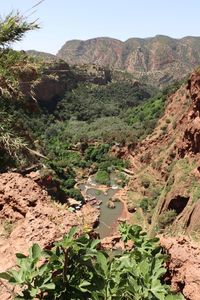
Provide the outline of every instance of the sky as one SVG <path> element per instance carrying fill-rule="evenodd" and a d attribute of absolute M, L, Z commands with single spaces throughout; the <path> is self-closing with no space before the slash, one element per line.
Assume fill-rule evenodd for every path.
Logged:
<path fill-rule="evenodd" d="M 67 40 L 78 39 L 84 40 L 97 37 L 104 36 L 115 38 L 124 41 L 131 37 L 139 37 L 141 38 L 154 36 L 158 34 L 167 35 L 176 38 L 180 38 L 186 36 L 200 36 L 200 0 L 104 0 L 44 0 L 41 4 L 37 6 L 36 11 L 29 18 L 29 20 L 39 19 L 41 29 L 27 33 L 24 40 L 12 46 L 16 49 L 23 50 L 33 49 L 56 54 L 61 47 Z M 0 13 L 2 18 L 12 10 L 18 10 L 27 16 L 36 9 L 28 10 L 40 0 L 0 0 Z"/>

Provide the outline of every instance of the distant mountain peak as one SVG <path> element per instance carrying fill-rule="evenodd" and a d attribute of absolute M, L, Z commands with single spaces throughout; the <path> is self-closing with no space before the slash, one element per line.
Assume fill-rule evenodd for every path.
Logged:
<path fill-rule="evenodd" d="M 84 40 L 77 40 L 67 41 L 59 51 L 57 56 L 70 64 L 96 64 L 112 68 L 120 69 L 134 74 L 135 77 L 155 85 L 161 86 L 180 79 L 184 77 L 194 68 L 200 64 L 200 37 L 195 37 L 189 36 L 177 39 L 164 35 L 159 34 L 155 36 L 147 38 L 131 38 L 123 42 L 117 39 L 106 37 L 98 37 L 83 41 Z"/>

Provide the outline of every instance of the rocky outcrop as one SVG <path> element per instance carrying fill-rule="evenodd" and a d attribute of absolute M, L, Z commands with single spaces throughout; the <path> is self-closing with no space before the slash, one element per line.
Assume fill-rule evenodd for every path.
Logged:
<path fill-rule="evenodd" d="M 0 175 L 0 260 L 0 272 L 15 265 L 15 253 L 20 252 L 27 253 L 28 248 L 34 243 L 38 243 L 43 247 L 47 246 L 63 236 L 72 226 L 79 226 L 83 229 L 84 227 L 91 228 L 98 222 L 99 214 L 99 210 L 86 203 L 81 209 L 75 213 L 69 212 L 66 205 L 58 204 L 51 200 L 46 191 L 43 191 L 41 187 L 31 179 L 16 173 L 5 173 Z"/>
<path fill-rule="evenodd" d="M 60 60 L 58 61 L 48 61 L 44 62 L 40 61 L 38 63 L 38 69 L 33 69 L 28 66 L 24 68 L 19 78 L 19 82 L 20 90 L 28 102 L 32 102 L 32 100 L 40 104 L 49 108 L 49 109 L 54 108 L 58 101 L 64 94 L 67 88 L 71 88 L 75 83 L 74 75 L 70 68 L 68 64 Z"/>
<path fill-rule="evenodd" d="M 110 82 L 112 78 L 112 76 L 111 71 L 107 68 L 98 66 L 98 65 L 93 64 L 89 65 L 90 64 L 86 65 L 74 65 L 72 68 L 76 75 L 76 80 L 79 82 L 85 82 L 92 83 L 100 85 L 104 85 Z"/>
<path fill-rule="evenodd" d="M 192 100 L 192 105 L 188 114 L 187 123 L 187 125 L 184 131 L 181 147 L 179 147 L 179 153 L 181 157 L 183 157 L 189 153 L 196 155 L 196 154 L 200 153 L 200 75 L 198 72 L 194 73 L 193 73 L 188 81 L 187 89 Z"/>
<path fill-rule="evenodd" d="M 107 207 L 111 209 L 114 209 L 115 207 L 115 203 L 110 199 L 107 203 Z"/>
<path fill-rule="evenodd" d="M 119 251 L 130 250 L 135 247 L 133 241 L 129 240 L 130 241 L 125 242 L 121 239 L 121 235 L 119 234 L 114 234 L 114 235 L 107 237 L 103 238 L 101 241 L 101 248 L 105 249 L 106 250 L 117 250 Z"/>
<path fill-rule="evenodd" d="M 55 56 L 45 53 L 41 53 L 36 51 L 27 51 L 28 55 L 31 55 L 38 58 L 38 68 L 36 69 L 26 66 L 21 73 L 19 80 L 20 90 L 27 100 L 34 100 L 51 111 L 54 109 L 58 101 L 63 97 L 65 92 L 75 87 L 82 82 L 88 82 L 100 85 L 104 85 L 111 81 L 111 72 L 106 68 L 94 65 L 89 65 L 75 66 L 71 67 L 64 61 L 60 59 Z"/>
<path fill-rule="evenodd" d="M 199 294 L 200 286 L 200 249 L 198 244 L 193 242 L 185 237 L 176 238 L 164 237 L 160 237 L 161 245 L 166 249 L 167 253 L 170 257 L 169 263 L 167 267 L 168 267 L 168 276 L 174 290 L 182 292 L 186 299 L 191 300 L 200 300 L 200 292 Z"/>
<path fill-rule="evenodd" d="M 3 220 L 8 219 L 13 222 L 23 219 L 31 208 L 35 208 L 39 202 L 43 203 L 47 200 L 47 196 L 46 192 L 38 188 L 37 184 L 31 181 L 27 178 L 23 177 L 19 174 L 11 173 L 5 173 L 0 175 L 0 219 Z"/>
<path fill-rule="evenodd" d="M 192 71 L 192 69 L 200 64 L 200 37 L 185 37 L 181 39 L 174 39 L 167 36 L 158 35 L 154 37 L 145 39 L 135 38 L 131 38 L 124 42 L 114 39 L 105 37 L 91 39 L 86 41 L 78 40 L 67 41 L 58 52 L 57 56 L 70 64 L 96 64 L 116 69 L 120 69 L 128 72 L 138 79 L 143 79 L 147 82 L 161 86 L 169 83 L 175 80 L 182 78 Z"/>

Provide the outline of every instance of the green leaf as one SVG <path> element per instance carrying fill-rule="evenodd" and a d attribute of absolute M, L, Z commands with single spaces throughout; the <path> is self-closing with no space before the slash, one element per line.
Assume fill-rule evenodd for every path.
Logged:
<path fill-rule="evenodd" d="M 68 237 L 69 238 L 75 237 L 74 236 L 75 234 L 78 230 L 79 229 L 75 226 L 71 228 L 67 235 Z"/>
<path fill-rule="evenodd" d="M 19 259 L 27 258 L 28 257 L 23 254 L 21 253 L 16 253 L 16 257 Z"/>
<path fill-rule="evenodd" d="M 82 292 L 86 292 L 89 290 L 85 287 L 87 287 L 91 286 L 91 283 L 85 280 L 86 281 L 81 282 L 79 286 L 79 288 Z"/>
<path fill-rule="evenodd" d="M 19 271 L 13 270 L 11 272 L 10 270 L 11 277 L 9 281 L 12 283 L 16 283 L 21 284 L 23 281 L 20 275 L 22 274 L 18 272 Z"/>
<path fill-rule="evenodd" d="M 30 255 L 34 260 L 40 258 L 42 251 L 39 245 L 37 244 L 33 244 L 33 245 L 30 249 Z"/>
<path fill-rule="evenodd" d="M 166 290 L 165 286 L 160 284 L 162 283 L 158 280 L 153 278 L 152 283 L 151 291 L 153 295 L 157 297 L 160 300 L 165 300 Z"/>
<path fill-rule="evenodd" d="M 43 285 L 42 284 L 41 288 L 43 291 L 46 290 L 54 290 L 55 288 L 55 284 L 53 283 L 47 283 Z"/>
<path fill-rule="evenodd" d="M 97 261 L 99 265 L 103 271 L 106 276 L 108 269 L 108 262 L 106 257 L 102 252 L 98 252 L 96 256 L 97 257 Z"/>
<path fill-rule="evenodd" d="M 1 279 L 10 280 L 12 276 L 7 272 L 2 272 L 1 274 L 0 272 L 0 277 Z"/>
<path fill-rule="evenodd" d="M 93 240 L 90 247 L 92 249 L 96 248 L 96 247 L 100 242 L 100 240 L 96 239 L 97 240 Z"/>
<path fill-rule="evenodd" d="M 48 266 L 47 264 L 43 264 L 39 269 L 38 275 L 39 273 L 40 277 L 41 275 L 42 277 L 45 272 L 46 270 L 47 272 Z"/>
<path fill-rule="evenodd" d="M 138 266 L 140 270 L 141 274 L 143 274 L 143 276 L 144 276 L 149 273 L 150 267 L 150 265 L 148 261 L 147 260 L 143 260 L 142 262 L 138 264 Z"/>
<path fill-rule="evenodd" d="M 39 288 L 31 288 L 30 293 L 31 297 L 35 298 L 39 290 L 37 289 Z"/>
<path fill-rule="evenodd" d="M 28 257 L 24 258 L 17 258 L 17 265 L 21 268 L 19 269 L 23 269 L 25 273 L 26 272 L 29 272 L 31 269 L 31 259 Z"/>
<path fill-rule="evenodd" d="M 183 300 L 186 299 L 182 296 L 184 295 L 178 294 L 174 295 L 170 295 L 166 296 L 165 300 Z"/>

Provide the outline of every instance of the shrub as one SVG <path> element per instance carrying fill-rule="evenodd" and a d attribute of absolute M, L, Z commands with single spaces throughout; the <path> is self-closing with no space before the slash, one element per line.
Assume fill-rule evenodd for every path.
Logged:
<path fill-rule="evenodd" d="M 17 253 L 17 268 L 4 273 L 0 273 L 0 278 L 5 279 L 21 288 L 21 292 L 17 295 L 17 299 L 24 299 L 28 300 L 35 299 L 60 299 L 79 300 L 83 299 L 104 300 L 126 300 L 130 299 L 157 300 L 180 300 L 184 298 L 179 295 L 173 295 L 168 286 L 162 283 L 162 278 L 166 271 L 164 264 L 166 256 L 162 254 L 161 249 L 158 243 L 158 239 L 148 239 L 146 234 L 142 232 L 141 227 L 122 224 L 120 228 L 122 239 L 126 242 L 130 240 L 134 243 L 134 248 L 129 251 L 124 251 L 120 255 L 110 256 L 103 250 L 98 250 L 99 240 L 90 239 L 89 234 L 76 235 L 77 230 L 74 226 L 69 232 L 61 241 L 55 243 L 50 250 L 43 250 L 35 243 L 29 250 L 29 256 Z"/>
<path fill-rule="evenodd" d="M 99 163 L 105 161 L 105 157 L 107 154 L 109 150 L 110 146 L 107 144 L 101 144 L 97 146 L 89 146 L 85 153 L 85 158 L 86 160 L 90 160 L 94 162 L 98 162 Z"/>
<path fill-rule="evenodd" d="M 151 153 L 150 152 L 146 152 L 145 154 L 140 157 L 140 161 L 148 164 L 150 162 L 151 158 Z"/>
<path fill-rule="evenodd" d="M 144 188 L 148 188 L 149 187 L 151 182 L 150 181 L 148 178 L 143 178 L 141 182 L 141 183 Z"/>
<path fill-rule="evenodd" d="M 158 225 L 160 229 L 164 229 L 164 228 L 172 223 L 175 219 L 177 215 L 175 210 L 174 209 L 170 209 L 168 210 L 167 210 L 160 215 L 158 219 Z"/>
<path fill-rule="evenodd" d="M 97 183 L 109 186 L 110 184 L 110 178 L 109 173 L 103 170 L 99 170 L 99 172 L 98 170 L 95 176 L 95 180 Z"/>
<path fill-rule="evenodd" d="M 147 198 L 143 198 L 140 202 L 139 206 L 143 209 L 144 212 L 147 212 L 148 208 L 148 199 Z"/>
<path fill-rule="evenodd" d="M 80 190 L 75 188 L 72 188 L 68 190 L 65 190 L 66 195 L 71 198 L 73 198 L 81 202 L 84 202 L 84 197 L 82 195 Z"/>
<path fill-rule="evenodd" d="M 12 232 L 12 231 L 14 227 L 13 228 L 13 223 L 11 221 L 7 220 L 5 220 L 3 224 L 3 226 L 5 233 L 6 237 L 9 237 Z"/>
<path fill-rule="evenodd" d="M 63 185 L 68 189 L 69 189 L 73 188 L 76 182 L 73 178 L 69 178 L 69 179 L 64 181 Z"/>
<path fill-rule="evenodd" d="M 173 121 L 172 126 L 173 129 L 176 129 L 177 124 L 176 121 Z"/>

